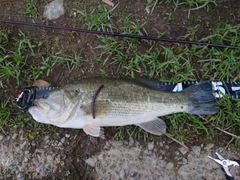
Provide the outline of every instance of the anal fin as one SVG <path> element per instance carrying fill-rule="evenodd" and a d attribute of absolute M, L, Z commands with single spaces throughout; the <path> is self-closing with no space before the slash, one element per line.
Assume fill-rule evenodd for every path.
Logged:
<path fill-rule="evenodd" d="M 146 131 L 152 134 L 157 135 L 161 135 L 166 133 L 166 126 L 165 122 L 161 119 L 159 118 L 157 118 L 151 121 L 139 124 L 136 124 L 136 126 L 138 126 L 145 130 Z"/>
<path fill-rule="evenodd" d="M 105 139 L 103 128 L 99 127 L 101 126 L 93 125 L 87 125 L 83 127 L 84 132 L 89 135 L 96 137 L 102 137 L 100 138 Z"/>

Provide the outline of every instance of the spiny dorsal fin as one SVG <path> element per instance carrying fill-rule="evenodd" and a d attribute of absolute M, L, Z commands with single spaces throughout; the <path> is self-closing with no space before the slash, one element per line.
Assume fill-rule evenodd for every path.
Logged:
<path fill-rule="evenodd" d="M 142 76 L 144 77 L 135 77 L 134 80 L 136 82 L 146 86 L 149 88 L 156 90 L 158 90 L 167 91 L 167 87 L 161 83 L 156 79 L 151 78 L 151 79 L 148 77 L 146 76 Z"/>

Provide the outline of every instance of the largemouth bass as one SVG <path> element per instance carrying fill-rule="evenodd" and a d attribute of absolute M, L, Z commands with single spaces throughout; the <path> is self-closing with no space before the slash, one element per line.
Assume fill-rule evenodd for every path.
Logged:
<path fill-rule="evenodd" d="M 161 91 L 156 89 L 154 82 L 144 80 L 138 81 L 126 79 L 93 78 L 95 79 L 83 79 L 74 84 L 70 84 L 56 89 L 48 94 L 48 97 L 36 99 L 34 102 L 34 106 L 30 107 L 28 111 L 36 121 L 47 124 L 51 124 L 59 127 L 83 129 L 85 133 L 97 137 L 102 136 L 103 132 L 101 127 L 112 126 L 117 126 L 134 125 L 139 126 L 148 132 L 157 135 L 165 134 L 166 128 L 165 122 L 158 117 L 170 114 L 183 112 L 191 114 L 213 114 L 217 112 L 216 102 L 211 85 L 208 83 L 200 83 L 192 86 L 181 92 L 173 93 Z"/>

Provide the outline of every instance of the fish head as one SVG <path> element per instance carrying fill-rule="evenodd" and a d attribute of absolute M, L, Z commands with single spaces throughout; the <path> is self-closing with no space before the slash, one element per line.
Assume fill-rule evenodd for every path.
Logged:
<path fill-rule="evenodd" d="M 76 111 L 77 108 L 80 107 L 82 100 L 81 102 L 81 97 L 79 98 L 80 93 L 79 91 L 71 87 L 67 89 L 57 89 L 51 92 L 46 96 L 43 98 L 39 98 L 34 101 L 34 106 L 30 107 L 28 111 L 32 116 L 35 120 L 41 123 L 48 124 L 59 125 L 63 124 L 69 120 L 73 116 Z"/>

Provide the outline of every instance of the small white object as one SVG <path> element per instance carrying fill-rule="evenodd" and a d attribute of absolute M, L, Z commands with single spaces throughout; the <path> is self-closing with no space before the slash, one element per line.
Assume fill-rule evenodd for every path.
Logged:
<path fill-rule="evenodd" d="M 145 8 L 145 9 L 148 14 L 150 13 L 150 9 L 149 8 Z"/>
<path fill-rule="evenodd" d="M 62 15 L 64 15 L 64 13 L 63 0 L 55 0 L 45 6 L 45 10 L 43 14 L 43 18 L 44 17 L 50 20 L 54 20 L 58 18 Z"/>

